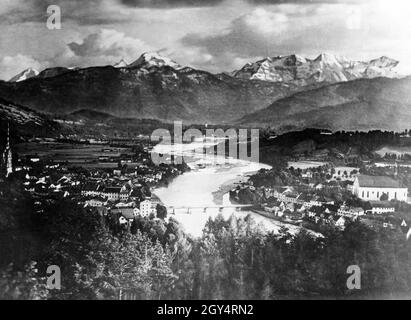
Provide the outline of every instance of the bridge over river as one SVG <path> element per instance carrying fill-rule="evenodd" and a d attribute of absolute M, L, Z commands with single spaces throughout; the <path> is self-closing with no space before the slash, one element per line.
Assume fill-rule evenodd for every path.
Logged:
<path fill-rule="evenodd" d="M 201 211 L 205 213 L 209 210 L 214 209 L 218 209 L 220 213 L 221 212 L 225 209 L 234 209 L 237 211 L 239 211 L 243 209 L 248 208 L 254 207 L 254 205 L 250 204 L 234 204 L 230 205 L 219 205 L 197 206 L 167 206 L 167 212 L 171 214 L 181 213 L 192 214 L 193 211 Z"/>

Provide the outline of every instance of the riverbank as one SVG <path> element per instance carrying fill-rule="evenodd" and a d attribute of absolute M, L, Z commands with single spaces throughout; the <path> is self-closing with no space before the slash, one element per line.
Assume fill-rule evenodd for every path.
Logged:
<path fill-rule="evenodd" d="M 214 207 L 217 205 L 230 205 L 231 203 L 227 195 L 230 190 L 247 181 L 250 175 L 257 173 L 261 169 L 271 169 L 269 165 L 244 160 L 228 158 L 216 155 L 212 153 L 206 154 L 199 154 L 194 151 L 199 148 L 198 141 L 180 146 L 171 146 L 157 145 L 152 151 L 164 154 L 177 154 L 183 156 L 191 170 L 178 176 L 167 186 L 156 188 L 153 192 L 161 201 L 165 206 L 182 207 Z M 222 212 L 218 209 L 214 208 L 210 208 L 205 211 L 201 209 L 197 209 L 191 210 L 191 214 L 177 212 L 173 216 L 181 225 L 185 232 L 194 236 L 198 237 L 202 235 L 202 230 L 209 219 L 213 219 L 217 216 L 221 214 L 225 219 L 229 219 L 231 215 L 238 217 L 245 217 L 250 214 L 254 216 L 260 223 L 269 225 L 269 229 L 272 229 L 269 222 L 260 219 L 262 217 L 249 211 L 237 211 L 232 208 L 225 208 Z M 199 167 L 198 163 L 205 164 Z M 216 145 L 212 143 L 209 147 Z"/>
<path fill-rule="evenodd" d="M 166 206 L 184 207 L 214 206 L 222 204 L 224 195 L 235 185 L 244 181 L 248 180 L 248 175 L 268 166 L 255 163 L 249 163 L 240 160 L 236 160 L 227 165 L 222 166 L 218 165 L 214 165 L 203 169 L 198 169 L 192 166 L 192 170 L 177 177 L 166 187 L 156 189 L 152 191 L 161 201 Z M 232 215 L 243 217 L 247 216 L 251 212 L 237 212 L 231 208 L 226 208 L 221 212 L 217 209 L 209 209 L 205 212 L 202 210 L 192 210 L 191 214 L 181 213 L 177 213 L 173 216 L 182 226 L 185 232 L 193 236 L 198 237 L 202 235 L 202 231 L 209 218 L 213 219 L 220 214 L 227 220 Z M 224 199 L 225 202 L 230 200 Z"/>
<path fill-rule="evenodd" d="M 322 234 L 319 233 L 309 229 L 303 227 L 296 224 L 288 223 L 284 221 L 282 221 L 278 218 L 272 216 L 268 213 L 264 211 L 260 210 L 256 210 L 254 209 L 251 211 L 261 216 L 271 220 L 271 222 L 279 228 L 277 231 L 278 231 L 282 228 L 287 228 L 289 233 L 293 235 L 295 235 L 301 231 L 303 229 L 311 235 L 315 237 L 322 237 Z"/>

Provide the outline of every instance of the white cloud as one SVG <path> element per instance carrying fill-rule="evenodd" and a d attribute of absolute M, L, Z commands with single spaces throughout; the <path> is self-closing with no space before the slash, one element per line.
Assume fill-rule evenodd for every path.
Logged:
<path fill-rule="evenodd" d="M 265 34 L 280 33 L 285 30 L 287 25 L 288 19 L 287 15 L 281 13 L 269 11 L 263 8 L 257 8 L 249 14 L 244 15 L 235 22 L 236 26 L 233 27 L 239 27 L 253 30 L 258 33 Z"/>
<path fill-rule="evenodd" d="M 0 75 L 3 80 L 8 80 L 22 71 L 30 67 L 40 71 L 41 71 L 45 65 L 31 57 L 19 54 L 15 56 L 6 56 L 0 59 Z"/>
<path fill-rule="evenodd" d="M 84 38 L 81 43 L 73 42 L 69 43 L 68 46 L 76 57 L 93 58 L 97 61 L 112 63 L 114 59 L 124 58 L 125 60 L 130 62 L 134 60 L 143 52 L 152 50 L 152 48 L 147 44 L 139 39 L 127 36 L 123 33 L 112 29 L 103 29 L 95 33 L 93 33 Z"/>
<path fill-rule="evenodd" d="M 17 8 L 23 4 L 24 4 L 22 0 L 0 0 L 0 15 L 7 14 L 8 14 L 13 10 L 16 8 Z"/>
<path fill-rule="evenodd" d="M 267 5 L 258 7 L 232 20 L 229 26 L 221 29 L 219 33 L 210 34 L 190 33 L 181 40 L 184 46 L 197 48 L 204 54 L 211 54 L 213 58 L 209 65 L 226 70 L 238 67 L 238 62 L 248 58 L 251 62 L 254 57 L 259 57 L 290 54 L 295 53 L 311 57 L 323 52 L 328 52 L 343 55 L 353 59 L 372 59 L 384 54 L 404 62 L 400 65 L 411 70 L 411 41 L 411 20 L 407 17 L 411 16 L 411 4 L 405 4 L 405 0 L 397 0 L 396 5 L 389 5 L 389 0 L 379 0 L 378 4 L 369 2 L 351 3 L 340 3 Z"/>
<path fill-rule="evenodd" d="M 1 29 L 0 38 L 0 59 L 5 56 L 15 57 L 19 54 L 30 57 L 37 62 L 51 66 L 87 66 L 111 64 L 123 58 L 130 63 L 143 52 L 166 48 L 164 53 L 181 64 L 216 72 L 227 71 L 240 67 L 243 63 L 270 55 L 297 53 L 311 57 L 325 51 L 342 55 L 355 59 L 370 59 L 383 54 L 402 61 L 401 65 L 411 72 L 411 0 L 308 0 L 294 1 L 272 0 L 226 0 L 217 5 L 203 8 L 182 6 L 174 9 L 165 9 L 123 5 L 120 0 L 93 0 L 85 2 L 81 0 L 0 0 Z M 45 15 L 45 4 L 51 2 L 62 5 L 63 19 L 63 30 L 49 31 L 44 27 Z M 5 78 L 12 72 L 9 67 L 1 66 L 0 77 Z"/>
<path fill-rule="evenodd" d="M 180 50 L 177 52 L 168 52 L 168 50 L 165 50 L 164 55 L 169 56 L 174 60 L 178 62 L 183 61 L 184 65 L 193 66 L 202 65 L 206 65 L 213 62 L 213 57 L 211 54 L 202 52 L 199 48 L 188 48 L 184 50 Z"/>

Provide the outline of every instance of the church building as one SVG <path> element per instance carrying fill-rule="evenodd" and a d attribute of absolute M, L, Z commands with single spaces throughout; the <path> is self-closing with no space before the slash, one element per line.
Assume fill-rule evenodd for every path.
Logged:
<path fill-rule="evenodd" d="M 378 176 L 358 175 L 355 180 L 353 186 L 352 192 L 361 199 L 367 201 L 394 200 L 403 201 L 407 201 L 408 193 L 408 188 L 401 183 L 401 181 L 395 179 L 387 176 Z M 384 194 L 386 197 L 381 198 Z"/>
<path fill-rule="evenodd" d="M 5 149 L 2 156 L 2 161 L 1 165 L 2 173 L 6 178 L 13 172 L 12 153 L 10 145 L 10 131 L 8 126 L 7 137 L 7 141 Z"/>

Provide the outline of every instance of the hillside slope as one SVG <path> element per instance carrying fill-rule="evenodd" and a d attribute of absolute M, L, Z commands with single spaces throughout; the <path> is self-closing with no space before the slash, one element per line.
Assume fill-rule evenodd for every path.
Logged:
<path fill-rule="evenodd" d="M 49 135 L 50 133 L 57 132 L 59 125 L 43 115 L 28 108 L 12 103 L 0 98 L 0 135 L 5 135 L 8 125 L 16 132 L 22 135 L 34 135 L 38 136 Z"/>
<path fill-rule="evenodd" d="M 411 78 L 398 79 L 377 78 L 373 79 L 364 79 L 330 85 L 316 89 L 298 93 L 286 98 L 276 101 L 269 107 L 244 117 L 237 123 L 249 126 L 268 126 L 273 127 L 280 131 L 286 131 L 311 127 L 324 128 L 332 130 L 364 130 L 375 129 L 398 130 L 411 128 Z"/>

